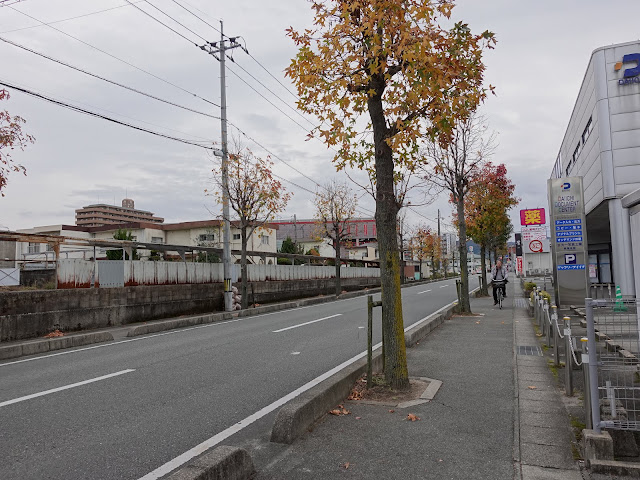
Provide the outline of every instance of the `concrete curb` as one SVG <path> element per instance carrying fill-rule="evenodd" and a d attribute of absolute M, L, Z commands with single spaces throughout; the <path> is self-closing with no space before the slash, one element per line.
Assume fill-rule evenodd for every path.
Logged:
<path fill-rule="evenodd" d="M 366 358 L 362 358 L 348 366 L 331 377 L 284 405 L 278 412 L 272 429 L 271 442 L 288 444 L 292 444 L 296 438 L 300 437 L 308 428 L 328 411 L 347 397 L 356 380 L 366 372 L 367 366 Z M 425 318 L 405 332 L 405 346 L 411 347 L 451 316 L 457 304 L 456 300 Z M 382 355 L 379 351 L 373 355 L 373 370 L 379 370 L 382 366 Z M 470 294 L 475 295 L 479 288 L 471 290 Z"/>
<path fill-rule="evenodd" d="M 367 295 L 379 293 L 381 289 L 378 287 L 375 288 L 344 293 L 339 296 L 323 296 L 304 299 L 276 304 L 266 305 L 248 309 L 231 312 L 214 313 L 166 320 L 161 320 L 134 327 L 127 333 L 127 337 L 132 337 L 160 332 L 163 331 L 229 320 L 236 318 L 255 316 L 285 310 L 320 304 L 338 300 L 345 300 Z M 418 281 L 403 285 L 403 288 L 445 280 L 445 279 Z"/>
<path fill-rule="evenodd" d="M 246 480 L 252 477 L 256 472 L 252 459 L 246 450 L 235 447 L 225 446 L 219 446 L 182 467 L 169 476 L 166 480 Z"/>
<path fill-rule="evenodd" d="M 27 342 L 23 343 L 0 347 L 0 360 L 10 359 L 22 356 L 31 355 L 52 351 L 98 343 L 106 342 L 114 340 L 112 333 L 102 331 L 84 334 L 79 334 Z"/>

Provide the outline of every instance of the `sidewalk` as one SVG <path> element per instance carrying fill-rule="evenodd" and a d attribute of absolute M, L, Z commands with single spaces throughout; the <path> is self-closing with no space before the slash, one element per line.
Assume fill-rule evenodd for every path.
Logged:
<path fill-rule="evenodd" d="M 519 282 L 510 282 L 505 309 L 494 308 L 492 298 L 472 299 L 472 310 L 483 317 L 453 317 L 407 352 L 410 376 L 436 379 L 443 382 L 434 399 L 427 403 L 405 408 L 349 402 L 343 404 L 352 413 L 344 416 L 327 415 L 307 434 L 277 456 L 266 466 L 258 466 L 257 480 L 290 479 L 376 478 L 401 479 L 556 479 L 578 480 L 582 477 L 572 457 L 568 419 L 543 356 L 517 355 L 519 346 L 537 346 L 538 342 L 521 300 L 514 301 L 514 288 L 521 297 Z M 407 414 L 417 415 L 419 421 L 407 421 Z"/>

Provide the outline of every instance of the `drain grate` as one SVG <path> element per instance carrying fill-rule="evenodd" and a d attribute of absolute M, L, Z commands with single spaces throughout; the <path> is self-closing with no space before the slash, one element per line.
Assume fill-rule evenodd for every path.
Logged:
<path fill-rule="evenodd" d="M 517 346 L 517 354 L 519 355 L 538 356 L 543 356 L 543 353 L 541 347 L 537 346 Z"/>

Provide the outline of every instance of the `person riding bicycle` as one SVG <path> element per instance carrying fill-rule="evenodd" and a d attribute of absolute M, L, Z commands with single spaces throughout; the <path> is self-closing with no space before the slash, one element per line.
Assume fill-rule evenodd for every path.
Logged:
<path fill-rule="evenodd" d="M 508 274 L 505 267 L 503 267 L 501 260 L 498 260 L 495 265 L 492 269 L 491 274 L 492 279 L 493 291 L 494 305 L 498 304 L 498 300 L 497 295 L 498 289 L 502 289 L 503 297 L 507 298 L 506 297 L 506 286 L 507 278 Z"/>

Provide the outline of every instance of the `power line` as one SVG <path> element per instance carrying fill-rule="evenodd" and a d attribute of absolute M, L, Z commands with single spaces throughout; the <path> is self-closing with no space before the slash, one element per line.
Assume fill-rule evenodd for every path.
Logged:
<path fill-rule="evenodd" d="M 125 0 L 132 6 L 147 16 L 165 27 L 170 30 L 177 35 L 181 37 L 191 43 L 197 46 L 197 43 L 194 42 L 168 25 L 163 22 L 133 3 L 129 0 Z M 152 6 L 154 6 L 148 2 L 146 2 Z M 195 34 L 198 36 L 200 35 Z M 175 22 L 178 23 L 180 22 Z"/>
<path fill-rule="evenodd" d="M 4 42 L 44 58 L 72 69 L 90 76 L 139 94 L 167 104 L 198 114 L 219 120 L 219 117 L 172 102 L 123 84 L 114 81 L 59 60 L 40 52 L 34 50 L 7 39 L 0 37 L 0 41 Z"/>
<path fill-rule="evenodd" d="M 177 1 L 176 0 L 172 0 L 173 2 L 179 6 L 204 23 L 219 33 L 222 33 L 219 28 L 216 27 L 209 23 L 193 12 L 185 7 Z M 195 7 L 191 7 L 197 10 L 202 11 Z M 229 38 L 229 37 L 223 34 L 225 37 Z"/>
<path fill-rule="evenodd" d="M 64 31 L 59 29 L 17 9 L 12 6 L 8 6 L 13 10 L 46 26 L 93 49 L 102 53 L 131 67 L 161 81 L 195 97 L 217 107 L 220 107 L 220 105 L 173 83 L 154 74 L 120 58 L 82 40 Z"/>
<path fill-rule="evenodd" d="M 4 81 L 0 80 L 0 85 L 19 91 L 26 94 L 72 110 L 81 113 L 134 129 L 140 131 L 182 143 L 191 145 L 210 150 L 214 150 L 214 146 L 208 146 L 185 139 L 175 137 L 134 125 L 88 110 L 72 105 L 15 85 L 9 83 Z"/>
<path fill-rule="evenodd" d="M 260 84 L 265 89 L 279 100 L 295 113 L 310 124 L 315 127 L 315 124 L 309 120 L 296 109 L 292 107 L 288 104 L 280 97 L 270 89 L 263 83 L 239 64 L 234 61 L 234 64 L 238 66 L 242 70 L 254 80 Z"/>
<path fill-rule="evenodd" d="M 35 28 L 41 27 L 72 20 L 82 18 L 117 9 L 130 6 L 129 4 L 126 4 L 113 7 L 92 12 L 85 14 L 45 23 L 42 23 L 38 25 L 34 25 L 0 32 L 2 34 Z M 140 3 L 146 0 L 137 0 L 132 3 Z"/>
<path fill-rule="evenodd" d="M 231 69 L 227 67 L 232 74 L 234 75 L 252 90 L 256 93 L 275 108 L 284 115 L 306 132 L 309 133 L 309 130 L 298 122 L 272 102 L 245 80 L 239 75 Z"/>
<path fill-rule="evenodd" d="M 165 12 L 161 9 L 153 4 L 148 0 L 143 0 L 155 9 L 157 10 L 184 28 L 204 41 L 207 42 L 208 40 L 197 33 L 182 23 L 177 20 L 173 17 Z"/>
<path fill-rule="evenodd" d="M 247 51 L 246 50 L 247 55 L 251 58 L 277 82 L 298 101 L 301 99 L 287 87 L 265 67 L 252 55 Z"/>

